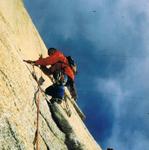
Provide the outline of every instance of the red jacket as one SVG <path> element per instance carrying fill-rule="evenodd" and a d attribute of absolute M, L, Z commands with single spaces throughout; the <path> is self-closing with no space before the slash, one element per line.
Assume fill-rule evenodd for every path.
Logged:
<path fill-rule="evenodd" d="M 54 69 L 63 69 L 65 74 L 69 76 L 73 81 L 74 79 L 74 73 L 70 66 L 69 66 L 67 58 L 65 57 L 63 53 L 57 50 L 56 52 L 49 56 L 45 58 L 40 58 L 39 60 L 35 61 L 35 64 L 38 65 L 46 66 L 48 65 L 52 65 L 51 71 L 52 70 L 54 73 Z"/>

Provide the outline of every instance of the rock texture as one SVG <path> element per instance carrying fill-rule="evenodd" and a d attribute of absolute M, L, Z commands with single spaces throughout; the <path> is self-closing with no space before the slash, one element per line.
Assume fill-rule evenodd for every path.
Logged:
<path fill-rule="evenodd" d="M 65 110 L 65 103 L 60 104 L 52 104 L 47 101 L 51 97 L 46 97 L 43 93 L 38 90 L 38 86 L 32 75 L 33 70 L 32 66 L 24 63 L 22 59 L 30 59 L 34 60 L 38 59 L 40 53 L 45 57 L 47 49 L 44 44 L 26 11 L 23 4 L 23 0 L 1 0 L 0 3 L 0 150 L 31 150 L 35 149 L 36 145 L 34 145 L 37 120 L 37 109 L 36 100 L 39 95 L 40 102 L 39 129 L 39 144 L 40 150 L 86 150 L 101 150 L 100 146 L 94 140 L 83 123 L 72 103 L 69 100 L 68 103 L 72 113 L 71 117 L 68 116 Z M 52 82 L 46 76 L 42 75 L 46 82 L 42 86 L 43 89 L 48 86 Z M 38 80 L 41 76 L 41 72 L 36 66 L 35 70 Z"/>

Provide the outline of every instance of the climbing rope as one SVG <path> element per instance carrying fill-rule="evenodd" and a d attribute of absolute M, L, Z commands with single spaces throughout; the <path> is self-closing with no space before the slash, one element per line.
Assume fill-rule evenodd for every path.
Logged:
<path fill-rule="evenodd" d="M 35 66 L 36 65 L 32 64 L 33 68 L 34 76 L 38 86 L 38 93 L 36 101 L 37 109 L 37 123 L 35 136 L 36 150 L 39 150 L 39 120 L 40 106 L 40 90 L 42 93 L 42 90 L 40 86 L 40 83 L 38 81 L 35 70 Z M 41 72 L 41 78 L 42 76 L 42 70 Z M 42 54 L 40 56 L 42 59 Z"/>
<path fill-rule="evenodd" d="M 33 67 L 34 76 L 36 81 L 37 81 L 38 89 L 38 93 L 36 101 L 37 109 L 37 123 L 36 130 L 35 139 L 34 143 L 36 143 L 36 150 L 39 150 L 39 120 L 40 106 L 40 90 L 42 93 L 42 90 L 38 81 L 36 74 L 34 65 L 32 65 Z M 42 76 L 42 71 L 41 73 L 41 78 Z"/>

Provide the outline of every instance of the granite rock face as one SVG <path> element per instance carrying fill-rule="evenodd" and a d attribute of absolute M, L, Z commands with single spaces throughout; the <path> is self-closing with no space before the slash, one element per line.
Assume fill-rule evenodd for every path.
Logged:
<path fill-rule="evenodd" d="M 52 84 L 51 80 L 41 73 L 37 66 L 33 70 L 32 66 L 23 62 L 23 59 L 29 59 L 34 60 L 38 59 L 40 54 L 46 56 L 47 49 L 44 44 L 30 18 L 25 8 L 22 0 L 1 0 L 0 3 L 0 149 L 5 150 L 34 150 L 36 146 L 35 142 L 37 121 L 37 102 L 38 96 L 40 101 L 39 124 L 39 148 L 42 150 L 88 150 L 101 150 L 100 146 L 98 145 L 90 134 L 77 112 L 74 106 L 70 100 L 67 101 L 71 112 L 71 117 L 68 116 L 65 110 L 66 109 L 65 102 L 60 105 L 56 103 L 52 104 L 49 101 L 50 97 L 43 95 L 45 94 L 38 89 L 37 83 L 32 75 L 33 71 L 36 74 L 38 79 L 42 76 L 46 80 L 42 86 L 44 90 L 48 85 Z"/>

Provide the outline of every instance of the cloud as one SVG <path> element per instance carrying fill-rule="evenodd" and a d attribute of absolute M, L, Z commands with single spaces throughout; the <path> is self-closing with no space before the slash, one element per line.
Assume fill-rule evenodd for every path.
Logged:
<path fill-rule="evenodd" d="M 97 88 L 102 95 L 104 95 L 104 98 L 105 96 L 107 100 L 111 102 L 113 107 L 114 107 L 115 115 L 116 116 L 118 117 L 119 115 L 119 113 L 121 109 L 119 106 L 121 106 L 122 102 L 123 104 L 125 94 L 122 88 L 121 87 L 120 83 L 118 83 L 118 80 L 110 79 L 98 79 L 97 81 L 98 83 Z"/>
<path fill-rule="evenodd" d="M 123 78 L 118 78 L 112 77 L 112 79 L 106 79 L 108 78 L 102 79 L 98 79 L 98 84 L 97 89 L 99 90 L 100 94 L 105 96 L 107 101 L 111 101 L 111 107 L 114 107 L 113 111 L 115 118 L 114 117 L 114 122 L 112 128 L 112 133 L 109 137 L 106 142 L 106 145 L 109 145 L 114 148 L 123 150 L 128 149 L 134 149 L 139 150 L 143 149 L 147 150 L 149 143 L 147 142 L 149 138 L 149 131 L 148 133 L 149 128 L 149 124 L 148 111 L 149 103 L 148 99 L 149 95 L 148 93 L 149 87 L 148 81 L 149 71 L 147 66 L 149 65 L 149 59 L 147 58 L 143 60 L 139 59 L 130 65 L 126 67 L 121 75 L 123 74 Z"/>
<path fill-rule="evenodd" d="M 74 57 L 78 64 L 79 72 L 78 77 L 76 77 L 76 83 L 78 87 L 79 103 L 83 109 L 87 116 L 86 124 L 98 142 L 102 144 L 104 148 L 112 146 L 116 149 L 127 150 L 125 149 L 146 150 L 149 146 L 148 142 L 149 136 L 149 118 L 147 114 L 149 106 L 148 96 L 149 86 L 148 80 L 149 74 L 149 47 L 148 43 L 149 39 L 149 8 L 148 10 L 149 4 L 148 0 L 139 1 L 139 0 L 90 0 L 74 0 L 76 1 L 65 0 L 61 2 L 57 0 L 39 0 L 33 1 L 25 0 L 25 3 L 31 15 L 34 22 L 48 47 L 56 47 L 63 50 L 64 53 L 71 55 Z"/>

